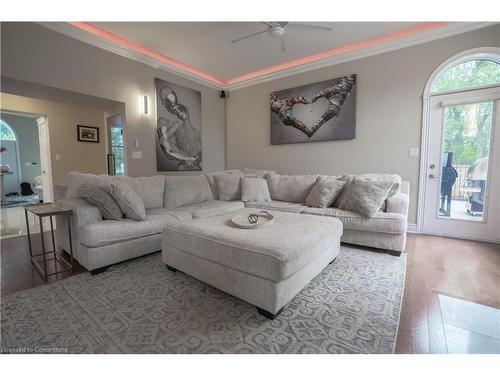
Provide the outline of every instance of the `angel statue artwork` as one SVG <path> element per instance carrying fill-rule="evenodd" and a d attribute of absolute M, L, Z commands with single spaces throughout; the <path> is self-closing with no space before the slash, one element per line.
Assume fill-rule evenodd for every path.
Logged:
<path fill-rule="evenodd" d="M 157 166 L 159 171 L 186 171 L 201 170 L 202 153 L 201 142 L 200 122 L 201 116 L 201 97 L 199 92 L 171 84 L 156 78 L 157 98 L 158 107 L 157 132 Z M 181 95 L 186 101 L 181 103 L 178 94 L 181 90 L 187 90 Z M 190 107 L 196 114 L 194 121 L 191 120 Z"/>

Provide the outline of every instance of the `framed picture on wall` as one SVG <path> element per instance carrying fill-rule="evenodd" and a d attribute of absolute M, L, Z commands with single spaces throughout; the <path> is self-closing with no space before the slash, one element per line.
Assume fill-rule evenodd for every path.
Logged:
<path fill-rule="evenodd" d="M 271 145 L 351 139 L 355 138 L 356 112 L 356 73 L 346 76 L 293 88 L 272 92 L 270 97 L 271 127 Z"/>
<path fill-rule="evenodd" d="M 86 142 L 99 143 L 99 129 L 100 128 L 96 127 L 81 125 L 77 125 L 77 129 L 78 141 L 82 142 Z"/>

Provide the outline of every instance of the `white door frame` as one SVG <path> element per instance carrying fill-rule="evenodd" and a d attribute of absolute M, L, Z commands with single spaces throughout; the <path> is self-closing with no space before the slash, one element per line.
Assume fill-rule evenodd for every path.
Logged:
<path fill-rule="evenodd" d="M 430 105 L 432 94 L 431 90 L 436 80 L 440 77 L 443 72 L 456 65 L 464 62 L 482 58 L 494 61 L 500 64 L 500 48 L 496 47 L 483 47 L 468 50 L 455 55 L 446 60 L 435 69 L 427 81 L 423 94 L 422 130 L 421 139 L 420 160 L 419 183 L 419 187 L 417 213 L 417 226 L 416 230 L 418 234 L 423 234 L 423 227 L 425 207 L 425 197 L 427 180 L 428 148 L 428 142 L 430 123 Z M 468 91 L 466 89 L 462 89 L 446 92 L 441 92 L 435 95 L 441 95 L 456 92 Z M 494 87 L 500 87 L 500 85 L 481 86 L 481 88 Z"/>
<path fill-rule="evenodd" d="M 43 198 L 44 202 L 51 202 L 54 200 L 53 189 L 53 185 L 51 165 L 50 140 L 49 135 L 48 120 L 46 116 L 42 116 L 35 119 L 37 120 L 38 128 L 40 151 L 41 171 L 41 175 L 43 191 Z"/>

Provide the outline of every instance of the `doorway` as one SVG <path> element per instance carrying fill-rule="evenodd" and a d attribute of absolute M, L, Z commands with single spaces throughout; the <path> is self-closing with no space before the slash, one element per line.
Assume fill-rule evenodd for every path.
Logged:
<path fill-rule="evenodd" d="M 121 176 L 125 175 L 125 165 L 124 142 L 124 123 L 122 114 L 118 114 L 107 118 L 108 146 L 108 159 L 107 163 L 108 167 L 108 174 Z"/>
<path fill-rule="evenodd" d="M 500 56 L 496 54 L 475 53 L 454 59 L 441 69 L 433 80 L 427 99 L 427 113 L 422 144 L 423 152 L 423 162 L 421 166 L 421 188 L 419 200 L 419 226 L 422 233 L 494 242 L 499 242 L 500 212 L 500 132 L 496 129 L 500 123 Z"/>
<path fill-rule="evenodd" d="M 2 169 L 1 236 L 3 238 L 22 235 L 26 233 L 24 213 L 23 206 L 52 200 L 52 187 L 50 157 L 50 150 L 48 134 L 48 125 L 46 116 L 9 111 L 0 111 L 1 145 L 2 149 L 1 158 Z M 34 224 L 32 230 L 37 231 Z"/>

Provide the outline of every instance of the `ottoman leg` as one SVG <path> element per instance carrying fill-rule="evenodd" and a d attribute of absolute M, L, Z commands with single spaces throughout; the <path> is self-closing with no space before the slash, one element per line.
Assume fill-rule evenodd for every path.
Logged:
<path fill-rule="evenodd" d="M 177 272 L 177 269 L 168 265 L 166 265 L 167 269 L 172 272 Z"/>
<path fill-rule="evenodd" d="M 280 315 L 283 310 L 283 308 L 282 308 L 275 314 L 269 312 L 259 307 L 256 307 L 258 313 L 268 319 L 273 320 Z"/>

